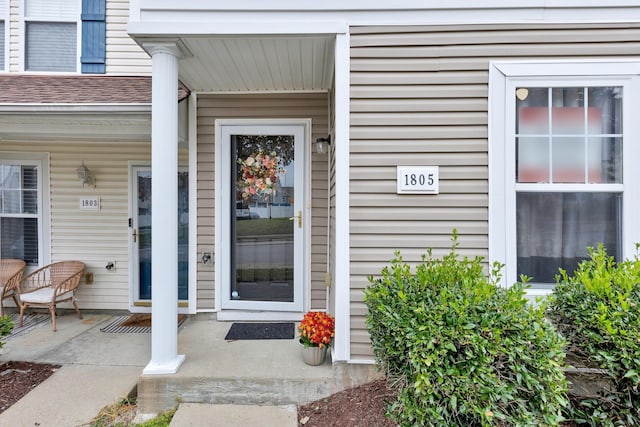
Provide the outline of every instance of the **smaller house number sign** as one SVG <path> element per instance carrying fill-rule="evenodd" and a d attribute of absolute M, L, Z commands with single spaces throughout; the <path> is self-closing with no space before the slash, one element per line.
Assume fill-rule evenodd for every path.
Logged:
<path fill-rule="evenodd" d="M 439 194 L 439 166 L 397 166 L 397 194 Z"/>
<path fill-rule="evenodd" d="M 80 210 L 100 210 L 100 198 L 98 197 L 93 197 L 91 198 L 80 198 L 79 205 Z"/>

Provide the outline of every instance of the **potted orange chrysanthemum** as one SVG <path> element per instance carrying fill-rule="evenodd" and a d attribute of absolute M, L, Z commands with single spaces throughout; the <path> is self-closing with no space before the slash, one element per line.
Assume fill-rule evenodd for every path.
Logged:
<path fill-rule="evenodd" d="M 310 365 L 318 365 L 323 363 L 326 353 L 332 342 L 335 334 L 335 318 L 328 313 L 311 311 L 305 314 L 303 319 L 298 328 L 300 335 L 299 341 L 303 345 L 302 350 L 303 360 Z"/>

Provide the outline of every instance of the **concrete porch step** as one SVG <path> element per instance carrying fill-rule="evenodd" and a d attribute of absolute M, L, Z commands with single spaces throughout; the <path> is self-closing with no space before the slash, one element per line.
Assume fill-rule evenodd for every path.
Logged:
<path fill-rule="evenodd" d="M 301 346 L 297 339 L 281 340 L 259 340 L 225 341 L 224 337 L 232 323 L 201 320 L 196 317 L 187 321 L 178 336 L 178 353 L 186 356 L 185 362 L 175 375 L 142 375 L 138 382 L 138 414 L 154 414 L 173 407 L 178 403 L 195 403 L 249 405 L 292 405 L 313 401 L 350 387 L 371 381 L 379 376 L 373 365 L 358 365 L 332 364 L 329 353 L 323 365 L 309 366 L 304 363 L 300 351 Z"/>
<path fill-rule="evenodd" d="M 179 403 L 199 403 L 241 405 L 276 406 L 293 405 L 313 401 L 330 395 L 338 390 L 333 379 L 298 379 L 284 378 L 280 379 L 268 378 L 223 378 L 179 377 L 173 378 L 168 376 L 158 377 L 142 376 L 138 383 L 138 413 L 157 413 L 172 407 Z"/>

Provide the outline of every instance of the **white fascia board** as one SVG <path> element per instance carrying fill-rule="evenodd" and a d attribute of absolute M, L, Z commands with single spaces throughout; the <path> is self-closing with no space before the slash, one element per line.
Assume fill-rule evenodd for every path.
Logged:
<path fill-rule="evenodd" d="M 7 114 L 41 113 L 52 114 L 65 114 L 70 113 L 83 114 L 106 113 L 134 113 L 151 114 L 151 104 L 55 104 L 51 104 L 0 104 L 0 113 Z"/>
<path fill-rule="evenodd" d="M 347 33 L 348 25 L 344 19 L 335 20 L 310 18 L 309 14 L 293 19 L 268 19 L 264 16 L 247 17 L 246 15 L 235 15 L 223 19 L 219 15 L 213 16 L 208 21 L 201 16 L 194 17 L 193 21 L 186 17 L 175 17 L 167 16 L 165 21 L 159 17 L 152 21 L 130 21 L 128 25 L 128 33 L 132 36 L 152 36 L 175 37 L 190 35 L 267 35 L 271 34 L 286 35 L 307 35 Z"/>
<path fill-rule="evenodd" d="M 426 7 L 424 0 L 397 0 L 393 2 L 386 0 L 350 0 L 346 2 L 342 0 L 326 0 L 322 2 L 301 2 L 297 0 L 271 0 L 267 3 L 262 0 L 244 0 L 240 2 L 230 2 L 226 0 L 217 0 L 204 2 L 200 0 L 184 0 L 180 2 L 180 6 L 176 7 L 176 0 L 135 0 L 133 7 L 138 8 L 143 12 L 159 11 L 174 12 L 178 9 L 199 12 L 212 10 L 221 11 L 272 11 L 279 12 L 296 10 L 305 11 L 352 11 L 356 12 L 365 11 L 415 10 L 464 9 L 490 9 L 534 7 L 538 8 L 545 7 L 585 7 L 585 0 L 483 0 L 472 2 L 465 0 L 431 0 Z M 588 5 L 592 7 L 616 7 L 637 5 L 637 0 L 591 0 Z"/>
<path fill-rule="evenodd" d="M 157 8 L 141 13 L 140 20 L 129 20 L 128 31 L 133 37 L 156 36 L 223 35 L 291 34 L 295 35 L 312 34 L 345 34 L 350 26 L 448 25 L 454 25 L 555 23 L 619 23 L 640 21 L 640 5 L 637 1 L 593 2 L 586 7 L 582 2 L 565 0 L 551 5 L 541 1 L 514 2 L 510 1 L 497 1 L 479 6 L 438 4 L 425 8 L 423 4 L 416 4 L 414 8 L 396 6 L 392 7 L 340 8 L 306 9 L 302 6 L 285 9 L 222 9 L 189 9 L 187 5 L 179 9 L 164 10 Z"/>

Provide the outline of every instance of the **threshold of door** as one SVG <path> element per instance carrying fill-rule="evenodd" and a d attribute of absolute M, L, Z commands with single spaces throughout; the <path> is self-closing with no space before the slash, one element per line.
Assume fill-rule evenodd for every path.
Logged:
<path fill-rule="evenodd" d="M 225 309 L 227 310 L 218 311 L 216 316 L 218 321 L 301 321 L 303 316 L 303 312 L 288 312 L 266 311 L 257 311 L 233 310 Z"/>
<path fill-rule="evenodd" d="M 136 301 L 132 304 L 136 307 L 151 307 L 152 305 L 151 301 Z M 188 307 L 188 301 L 181 301 L 179 302 L 178 303 L 178 307 Z"/>

